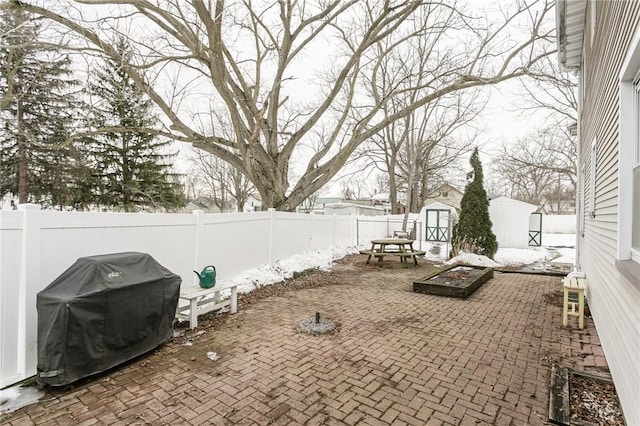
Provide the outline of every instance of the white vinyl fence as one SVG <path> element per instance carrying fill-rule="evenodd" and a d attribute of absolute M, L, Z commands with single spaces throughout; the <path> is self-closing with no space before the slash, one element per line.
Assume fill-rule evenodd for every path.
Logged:
<path fill-rule="evenodd" d="M 241 272 L 304 252 L 309 249 L 328 249 L 333 246 L 349 246 L 357 244 L 356 216 L 323 216 L 271 211 L 265 212 L 210 214 L 156 214 L 61 212 L 40 210 L 39 205 L 20 205 L 18 211 L 0 210 L 0 389 L 36 374 L 37 361 L 37 326 L 36 295 L 80 257 L 128 251 L 147 252 L 168 269 L 182 277 L 183 285 L 196 285 L 194 270 L 201 270 L 205 265 L 215 264 L 219 280 L 232 279 Z M 367 238 L 385 237 L 386 223 L 367 228 Z"/>
<path fill-rule="evenodd" d="M 572 215 L 543 215 L 542 220 L 542 229 L 543 233 L 576 234 L 576 215 L 574 214 Z"/>
<path fill-rule="evenodd" d="M 404 215 L 399 214 L 395 215 L 373 216 L 357 216 L 356 241 L 358 245 L 370 245 L 370 240 L 379 238 L 392 237 L 395 231 L 401 231 L 403 227 Z M 411 231 L 415 225 L 416 231 L 416 237 L 421 248 L 421 243 L 425 238 L 424 219 L 418 213 L 410 213 L 406 225 L 406 230 Z"/>

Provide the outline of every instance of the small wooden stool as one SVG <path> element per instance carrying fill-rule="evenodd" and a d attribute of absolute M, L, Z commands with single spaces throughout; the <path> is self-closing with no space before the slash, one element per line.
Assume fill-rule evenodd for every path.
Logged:
<path fill-rule="evenodd" d="M 563 326 L 568 326 L 568 316 L 578 316 L 579 329 L 584 329 L 584 302 L 585 280 L 585 275 L 581 272 L 573 272 L 563 279 L 564 296 L 563 311 Z M 571 293 L 577 295 L 577 302 L 569 301 L 569 294 Z M 576 303 L 578 306 L 578 310 L 576 313 Z M 571 305 L 571 309 L 569 309 L 569 305 Z"/>

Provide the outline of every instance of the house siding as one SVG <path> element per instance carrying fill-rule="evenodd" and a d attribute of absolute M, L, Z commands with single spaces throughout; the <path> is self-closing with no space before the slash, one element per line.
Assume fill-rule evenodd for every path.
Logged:
<path fill-rule="evenodd" d="M 579 198 L 583 204 L 581 212 L 584 216 L 584 236 L 578 235 L 579 266 L 586 274 L 588 287 L 587 294 L 594 320 L 610 370 L 614 379 L 627 424 L 640 424 L 640 312 L 640 291 L 620 274 L 615 264 L 617 259 L 619 186 L 618 177 L 619 111 L 619 76 L 623 62 L 640 22 L 640 1 L 597 1 L 594 39 L 592 44 L 587 42 L 591 39 L 591 25 L 585 25 L 584 78 L 587 83 L 579 119 L 580 168 L 584 172 L 582 191 Z M 595 218 L 589 215 L 591 143 L 596 139 Z M 587 8 L 586 22 L 591 23 L 590 8 Z"/>

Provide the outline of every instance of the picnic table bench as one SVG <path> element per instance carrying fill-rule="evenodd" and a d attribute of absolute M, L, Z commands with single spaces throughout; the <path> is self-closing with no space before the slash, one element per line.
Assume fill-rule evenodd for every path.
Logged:
<path fill-rule="evenodd" d="M 383 239 L 372 240 L 372 245 L 370 250 L 361 250 L 360 253 L 368 255 L 366 263 L 369 264 L 372 257 L 378 258 L 378 262 L 382 262 L 385 256 L 391 255 L 400 257 L 401 262 L 405 262 L 409 258 L 413 258 L 415 265 L 418 265 L 417 256 L 422 256 L 426 254 L 425 251 L 413 249 L 413 240 L 404 238 L 389 238 Z M 395 246 L 398 248 L 392 249 L 388 249 L 388 246 Z"/>
<path fill-rule="evenodd" d="M 189 287 L 182 289 L 179 298 L 190 302 L 186 305 L 180 306 L 177 309 L 176 317 L 185 320 L 189 320 L 190 329 L 196 328 L 198 323 L 197 316 L 228 306 L 231 314 L 237 313 L 237 283 L 221 283 L 209 288 L 202 288 L 198 286 Z M 227 299 L 221 299 L 220 291 L 231 290 L 231 296 Z"/>

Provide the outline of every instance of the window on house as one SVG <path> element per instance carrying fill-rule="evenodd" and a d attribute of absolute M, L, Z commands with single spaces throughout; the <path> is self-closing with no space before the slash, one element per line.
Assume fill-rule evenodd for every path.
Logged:
<path fill-rule="evenodd" d="M 448 191 L 442 191 L 441 194 L 441 196 L 445 198 L 448 197 Z"/>
<path fill-rule="evenodd" d="M 636 33 L 621 67 L 620 78 L 618 166 L 618 246 L 616 265 L 618 269 L 636 288 L 640 289 L 640 32 Z"/>
<path fill-rule="evenodd" d="M 634 133 L 631 153 L 633 157 L 632 174 L 632 237 L 631 252 L 633 260 L 640 263 L 640 74 L 639 72 L 634 81 L 633 87 L 634 91 L 634 106 L 633 110 L 634 126 Z"/>

